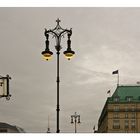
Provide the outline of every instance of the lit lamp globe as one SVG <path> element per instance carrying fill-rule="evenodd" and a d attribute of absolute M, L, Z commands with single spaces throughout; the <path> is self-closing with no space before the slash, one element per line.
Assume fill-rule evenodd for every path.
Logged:
<path fill-rule="evenodd" d="M 65 57 L 69 60 L 72 58 L 75 53 L 75 52 L 70 49 L 71 50 L 68 50 L 64 51 L 64 53 Z"/>
<path fill-rule="evenodd" d="M 46 50 L 42 52 L 42 54 L 45 60 L 48 60 L 46 61 L 50 60 L 53 54 L 54 53 L 48 50 Z"/>

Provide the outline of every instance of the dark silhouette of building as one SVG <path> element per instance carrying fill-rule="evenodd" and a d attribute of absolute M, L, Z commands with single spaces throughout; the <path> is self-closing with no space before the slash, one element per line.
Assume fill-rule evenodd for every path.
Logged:
<path fill-rule="evenodd" d="M 25 133 L 25 131 L 21 128 L 17 126 L 11 125 L 7 123 L 0 122 L 0 133 Z"/>

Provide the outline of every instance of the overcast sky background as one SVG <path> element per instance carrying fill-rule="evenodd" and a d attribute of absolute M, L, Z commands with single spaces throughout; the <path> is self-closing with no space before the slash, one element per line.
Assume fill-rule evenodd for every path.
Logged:
<path fill-rule="evenodd" d="M 63 53 L 66 49 L 67 36 L 63 38 L 61 43 L 63 48 L 61 51 L 60 60 L 60 132 L 74 132 L 74 125 L 70 124 L 70 116 L 77 112 L 81 117 L 81 123 L 78 127 L 78 132 L 93 132 L 93 126 L 97 125 L 99 117 L 105 102 L 108 96 L 107 92 L 110 88 L 112 95 L 116 87 L 117 81 L 117 75 L 112 75 L 112 71 L 119 69 L 120 77 L 120 84 L 129 84 L 134 85 L 138 81 L 140 81 L 140 39 L 140 8 L 0 8 L 0 75 L 4 76 L 8 74 L 13 78 L 10 81 L 10 92 L 12 96 L 10 101 L 6 101 L 4 98 L 0 99 L 0 122 L 4 122 L 22 127 L 27 132 L 47 132 L 48 116 L 50 116 L 50 124 L 51 132 L 56 132 L 56 56 L 54 46 L 56 41 L 50 37 L 50 48 L 54 53 L 53 58 L 49 61 L 43 61 L 41 53 L 45 48 L 44 28 L 51 29 L 56 26 L 55 20 L 58 18 L 62 19 L 60 25 L 64 28 L 72 28 L 73 32 L 71 39 L 72 41 L 72 48 L 76 54 L 73 59 L 69 61 L 64 57 Z"/>

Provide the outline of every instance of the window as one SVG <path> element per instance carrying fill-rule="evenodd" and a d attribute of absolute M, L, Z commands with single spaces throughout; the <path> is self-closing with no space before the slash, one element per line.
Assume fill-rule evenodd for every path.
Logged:
<path fill-rule="evenodd" d="M 119 129 L 120 127 L 120 121 L 118 120 L 113 120 L 113 129 Z"/>
<path fill-rule="evenodd" d="M 128 111 L 128 106 L 125 106 L 125 111 Z"/>
<path fill-rule="evenodd" d="M 114 118 L 119 118 L 119 113 L 114 113 Z"/>
<path fill-rule="evenodd" d="M 131 115 L 132 118 L 135 118 L 136 116 L 135 112 L 134 114 L 133 112 Z"/>
<path fill-rule="evenodd" d="M 131 120 L 131 127 L 132 129 L 135 128 L 136 125 L 136 121 L 135 120 Z"/>
<path fill-rule="evenodd" d="M 128 113 L 125 113 L 125 118 L 128 118 Z"/>
<path fill-rule="evenodd" d="M 132 96 L 127 96 L 126 99 L 128 102 L 131 102 L 133 98 Z"/>
<path fill-rule="evenodd" d="M 114 101 L 117 102 L 119 101 L 119 97 L 114 97 Z"/>
<path fill-rule="evenodd" d="M 124 125 L 126 126 L 124 126 L 126 130 L 127 129 L 129 128 L 129 120 L 125 120 L 125 121 Z"/>
<path fill-rule="evenodd" d="M 128 133 L 128 130 L 125 130 L 125 133 Z"/>
<path fill-rule="evenodd" d="M 119 111 L 119 105 L 115 105 L 114 107 L 114 111 Z"/>
<path fill-rule="evenodd" d="M 134 111 L 135 111 L 135 107 L 136 106 L 132 105 L 131 110 Z"/>

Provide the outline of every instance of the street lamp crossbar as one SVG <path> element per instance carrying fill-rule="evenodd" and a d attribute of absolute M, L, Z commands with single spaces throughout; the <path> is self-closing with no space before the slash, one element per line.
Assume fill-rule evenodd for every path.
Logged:
<path fill-rule="evenodd" d="M 56 27 L 54 29 L 50 29 L 50 30 L 45 29 L 45 33 L 50 32 L 56 35 L 56 36 L 60 36 L 65 32 L 72 34 L 72 28 L 69 29 L 71 30 L 65 29 L 64 29 L 60 26 L 59 22 L 62 22 L 58 19 L 56 20 L 57 24 Z"/>
<path fill-rule="evenodd" d="M 56 20 L 57 24 L 55 28 L 53 29 L 49 29 L 48 31 L 45 27 L 45 31 L 44 34 L 46 37 L 46 39 L 49 33 L 52 35 L 54 35 L 52 36 L 56 38 L 56 46 L 60 45 L 61 41 L 61 37 L 65 37 L 64 36 L 67 32 L 68 36 L 71 36 L 72 34 L 72 27 L 70 30 L 66 29 L 63 29 L 59 24 L 60 20 L 58 20 L 60 19 Z"/>

